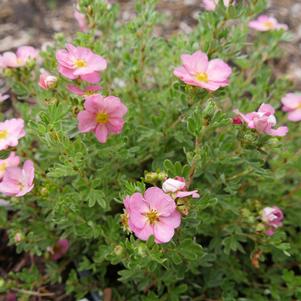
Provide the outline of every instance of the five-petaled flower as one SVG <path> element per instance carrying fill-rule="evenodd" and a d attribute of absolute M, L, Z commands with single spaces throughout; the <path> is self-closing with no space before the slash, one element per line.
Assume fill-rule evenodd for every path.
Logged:
<path fill-rule="evenodd" d="M 10 52 L 11 51 L 3 53 L 1 59 L 1 64 L 3 68 L 13 68 L 22 67 L 26 65 L 29 60 L 33 60 L 37 58 L 38 56 L 38 50 L 30 46 L 22 46 L 17 49 L 16 53 Z"/>
<path fill-rule="evenodd" d="M 175 229 L 179 227 L 181 222 L 181 215 L 177 210 L 175 201 L 167 194 L 157 187 L 152 187 L 147 189 L 143 195 L 140 193 L 135 193 L 131 196 L 127 196 L 124 200 L 124 203 L 128 220 L 128 227 L 140 240 L 148 240 L 149 237 L 153 235 L 156 243 L 166 243 L 170 241 L 174 235 Z"/>
<path fill-rule="evenodd" d="M 78 125 L 80 132 L 87 132 L 94 131 L 97 139 L 100 143 L 104 143 L 107 141 L 109 134 L 119 134 L 122 130 L 124 123 L 123 117 L 127 112 L 127 107 L 122 103 L 118 97 L 112 96 L 104 97 L 101 95 L 91 95 L 86 98 L 84 105 L 85 110 L 79 113 L 77 119 L 78 117 L 79 124 Z"/>
<path fill-rule="evenodd" d="M 197 51 L 191 55 L 189 54 L 183 54 L 181 58 L 183 65 L 178 67 L 174 70 L 174 75 L 176 76 L 189 85 L 196 86 L 206 89 L 210 91 L 214 91 L 229 84 L 229 80 L 228 79 L 232 72 L 230 66 L 220 59 L 214 59 L 209 61 L 208 56 L 204 53 L 200 51 Z"/>
<path fill-rule="evenodd" d="M 276 229 L 282 226 L 282 222 L 284 217 L 281 209 L 275 206 L 271 207 L 265 207 L 262 212 L 261 218 L 267 227 L 266 234 L 270 236 L 273 235 Z"/>
<path fill-rule="evenodd" d="M 8 148 L 9 147 L 13 147 L 17 145 L 19 139 L 25 136 L 24 125 L 24 123 L 23 119 L 10 119 L 3 122 L 0 122 L 0 150 L 3 150 Z"/>
<path fill-rule="evenodd" d="M 67 44 L 66 49 L 61 49 L 56 52 L 56 58 L 58 62 L 58 69 L 61 74 L 67 78 L 73 80 L 79 78 L 83 80 L 91 83 L 95 83 L 100 80 L 100 76 L 99 72 L 105 70 L 107 66 L 106 60 L 102 57 L 92 52 L 89 48 L 81 47 L 76 47 L 71 44 Z"/>
<path fill-rule="evenodd" d="M 284 136 L 287 134 L 288 130 L 287 126 L 282 126 L 276 129 L 272 128 L 276 125 L 276 117 L 274 116 L 275 112 L 274 108 L 271 105 L 263 103 L 259 108 L 257 112 L 247 113 L 249 114 L 243 114 L 237 110 L 234 110 L 234 114 L 235 113 L 240 117 L 242 121 L 246 123 L 249 128 L 257 130 L 257 132 L 262 133 L 264 133 L 273 136 Z"/>
<path fill-rule="evenodd" d="M 34 178 L 34 166 L 32 160 L 26 160 L 22 168 L 18 167 L 8 167 L 5 172 L 2 182 L 0 184 L 0 192 L 8 196 L 14 196 L 18 197 L 22 196 L 26 194 L 32 190 L 34 186 L 33 182 Z"/>
<path fill-rule="evenodd" d="M 19 165 L 20 159 L 19 157 L 15 155 L 15 152 L 11 152 L 7 159 L 0 160 L 0 180 L 2 179 L 4 175 L 7 168 L 12 167 L 17 167 Z"/>
<path fill-rule="evenodd" d="M 288 28 L 289 27 L 285 24 L 282 24 L 277 21 L 274 17 L 270 17 L 265 15 L 261 15 L 263 16 L 260 16 L 255 20 L 249 22 L 249 27 L 258 31 L 265 31 L 282 30 L 280 29 L 287 30 Z"/>
<path fill-rule="evenodd" d="M 288 112 L 288 120 L 293 121 L 301 121 L 301 94 L 291 93 L 289 93 L 282 98 L 282 102 L 283 106 L 282 109 L 284 112 Z"/>

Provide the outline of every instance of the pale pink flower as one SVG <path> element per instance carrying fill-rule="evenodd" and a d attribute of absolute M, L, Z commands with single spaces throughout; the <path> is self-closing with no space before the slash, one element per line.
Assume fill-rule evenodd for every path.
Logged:
<path fill-rule="evenodd" d="M 95 83 L 100 80 L 100 76 L 99 72 L 105 70 L 107 66 L 106 60 L 102 57 L 94 53 L 90 49 L 83 47 L 76 47 L 71 44 L 67 44 L 66 49 L 61 49 L 57 51 L 56 56 L 59 65 L 58 68 L 59 72 L 64 76 L 72 80 L 79 78 L 83 80 L 91 83 Z"/>
<path fill-rule="evenodd" d="M 0 92 L 0 103 L 1 103 L 8 99 L 9 97 L 9 95 L 7 94 L 1 94 Z"/>
<path fill-rule="evenodd" d="M 249 22 L 249 27 L 258 31 L 264 31 L 281 30 L 279 29 L 287 30 L 288 28 L 289 27 L 285 24 L 278 23 L 278 22 L 274 17 L 270 17 L 265 15 L 261 15 L 263 16 L 260 16 L 255 20 Z"/>
<path fill-rule="evenodd" d="M 170 241 L 174 235 L 175 229 L 179 227 L 181 222 L 181 215 L 177 210 L 175 201 L 167 194 L 157 187 L 147 188 L 143 196 L 141 193 L 135 193 L 131 196 L 125 198 L 124 202 L 128 216 L 128 226 L 140 240 L 148 240 L 149 237 L 153 235 L 156 243 L 166 243 Z"/>
<path fill-rule="evenodd" d="M 14 196 L 18 197 L 22 196 L 26 194 L 32 190 L 34 186 L 33 182 L 34 176 L 34 166 L 32 160 L 26 160 L 22 168 L 18 167 L 10 167 L 6 169 L 2 182 L 0 184 L 0 192 L 8 196 Z"/>
<path fill-rule="evenodd" d="M 205 10 L 210 11 L 214 11 L 219 2 L 219 0 L 203 0 L 203 6 Z M 224 0 L 223 2 L 225 7 L 229 7 L 230 3 L 231 0 Z"/>
<path fill-rule="evenodd" d="M 15 155 L 15 152 L 11 152 L 8 158 L 1 160 L 0 161 L 0 180 L 2 179 L 4 175 L 7 168 L 12 167 L 17 167 L 19 165 L 20 159 L 19 157 Z"/>
<path fill-rule="evenodd" d="M 74 17 L 78 23 L 79 26 L 81 31 L 86 32 L 88 30 L 88 26 L 86 18 L 86 16 L 75 8 L 74 9 Z"/>
<path fill-rule="evenodd" d="M 63 257 L 67 252 L 69 248 L 69 241 L 66 239 L 61 239 L 56 242 L 56 243 L 53 247 L 49 247 L 48 250 L 52 255 L 52 260 L 56 261 Z"/>
<path fill-rule="evenodd" d="M 6 67 L 11 68 L 15 68 L 25 66 L 29 60 L 33 60 L 37 58 L 38 56 L 38 50 L 30 46 L 22 46 L 17 49 L 16 54 L 12 52 L 7 52 L 3 53 L 1 61 L 1 65 L 5 68 Z"/>
<path fill-rule="evenodd" d="M 12 147 L 17 146 L 18 142 L 19 139 L 25 136 L 24 125 L 24 120 L 22 119 L 12 119 L 1 122 L 0 123 L 0 150 L 3 150 L 9 148 L 7 147 Z"/>
<path fill-rule="evenodd" d="M 174 178 L 169 178 L 163 182 L 162 187 L 163 191 L 166 193 L 170 193 L 173 198 L 183 198 L 191 196 L 193 198 L 199 198 L 200 196 L 197 190 L 189 191 L 187 189 L 185 179 L 181 177 L 178 177 Z"/>
<path fill-rule="evenodd" d="M 79 125 L 78 125 L 80 132 L 87 132 L 94 131 L 97 139 L 100 143 L 104 143 L 107 141 L 109 134 L 119 134 L 122 130 L 124 123 L 123 117 L 127 112 L 127 107 L 122 103 L 118 97 L 112 96 L 104 97 L 101 95 L 94 95 L 86 97 L 84 105 L 85 110 L 79 113 L 78 116 Z"/>
<path fill-rule="evenodd" d="M 102 87 L 98 85 L 94 85 L 88 86 L 82 89 L 74 85 L 68 85 L 67 88 L 70 92 L 79 96 L 90 96 L 98 93 L 102 88 Z"/>
<path fill-rule="evenodd" d="M 197 51 L 191 55 L 187 54 L 181 55 L 181 59 L 183 64 L 181 67 L 177 67 L 174 71 L 174 75 L 176 76 L 189 85 L 201 87 L 206 89 L 210 91 L 214 91 L 229 84 L 229 80 L 228 79 L 232 72 L 231 68 L 223 61 L 220 59 L 214 59 L 208 62 L 208 56 L 204 53 L 200 51 Z"/>
<path fill-rule="evenodd" d="M 51 89 L 55 87 L 57 82 L 57 77 L 49 74 L 48 72 L 44 71 L 44 72 L 40 74 L 39 81 L 38 83 L 41 88 L 45 90 Z"/>
<path fill-rule="evenodd" d="M 281 209 L 275 206 L 271 207 L 266 207 L 263 209 L 261 218 L 267 227 L 267 229 L 266 234 L 270 236 L 273 235 L 276 229 L 282 226 L 282 222 L 284 217 Z"/>
<path fill-rule="evenodd" d="M 289 93 L 283 97 L 281 101 L 282 101 L 283 106 L 282 109 L 284 112 L 288 112 L 288 120 L 293 121 L 301 121 L 301 94 L 291 93 Z"/>
<path fill-rule="evenodd" d="M 287 134 L 288 130 L 287 126 L 282 126 L 277 129 L 273 129 L 273 128 L 276 124 L 276 118 L 274 114 L 275 112 L 274 108 L 271 105 L 263 103 L 259 108 L 257 112 L 247 113 L 249 114 L 243 114 L 237 110 L 233 111 L 240 117 L 242 121 L 246 123 L 249 128 L 257 130 L 260 133 L 264 133 L 273 136 L 284 136 Z"/>

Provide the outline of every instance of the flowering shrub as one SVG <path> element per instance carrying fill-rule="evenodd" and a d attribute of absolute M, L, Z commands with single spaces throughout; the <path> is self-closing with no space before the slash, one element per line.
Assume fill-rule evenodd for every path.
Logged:
<path fill-rule="evenodd" d="M 113 300 L 301 300 L 300 279 L 301 242 L 299 238 L 301 224 L 300 123 L 300 98 L 284 75 L 278 79 L 272 74 L 271 63 L 280 56 L 279 42 L 289 40 L 288 28 L 267 17 L 256 18 L 266 9 L 265 1 L 252 0 L 245 5 L 239 1 L 214 1 L 208 12 L 200 10 L 198 24 L 190 35 L 180 34 L 165 38 L 156 36 L 153 29 L 162 19 L 155 9 L 156 0 L 136 1 L 136 16 L 126 22 L 120 22 L 118 5 L 99 0 L 80 0 L 75 12 L 81 31 L 71 41 L 59 33 L 46 49 L 38 51 L 30 47 L 19 48 L 16 53 L 3 53 L 0 59 L 3 75 L 14 96 L 0 123 L 0 191 L 2 195 L 0 214 L 1 227 L 7 229 L 10 244 L 16 246 L 18 252 L 30 253 L 32 261 L 18 272 L 13 271 L 1 281 L 0 292 L 26 300 L 32 295 L 42 297 L 52 285 L 63 282 L 67 294 L 72 294 L 77 299 L 111 291 Z M 7 96 L 1 96 L 5 105 Z"/>

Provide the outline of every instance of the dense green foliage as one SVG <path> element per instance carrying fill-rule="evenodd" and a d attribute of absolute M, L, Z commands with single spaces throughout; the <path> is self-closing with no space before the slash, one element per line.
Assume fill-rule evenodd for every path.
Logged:
<path fill-rule="evenodd" d="M 197 300 L 284 301 L 301 299 L 301 249 L 300 230 L 301 224 L 300 123 L 287 123 L 285 114 L 278 110 L 276 114 L 279 122 L 289 125 L 289 134 L 281 139 L 259 134 L 246 127 L 232 124 L 233 109 L 237 108 L 244 112 L 255 111 L 263 101 L 280 109 L 280 99 L 292 86 L 285 77 L 275 78 L 270 64 L 282 54 L 278 43 L 289 39 L 289 34 L 282 31 L 255 33 L 251 40 L 247 23 L 266 8 L 264 1 L 250 1 L 226 8 L 221 4 L 215 12 L 200 12 L 197 24 L 190 35 L 180 33 L 166 38 L 154 35 L 154 28 L 165 19 L 156 12 L 154 0 L 137 1 L 135 17 L 126 22 L 119 22 L 119 5 L 109 6 L 102 0 L 80 0 L 81 11 L 87 15 L 91 29 L 86 33 L 78 32 L 71 43 L 89 48 L 107 59 L 108 67 L 102 77 L 103 95 L 117 95 L 128 107 L 125 127 L 120 135 L 113 136 L 104 144 L 100 144 L 93 134 L 78 133 L 76 116 L 83 106 L 83 99 L 71 94 L 66 88 L 68 81 L 58 74 L 55 50 L 65 47 L 66 39 L 62 34 L 56 35 L 54 44 L 42 53 L 43 67 L 60 78 L 56 89 L 46 91 L 37 87 L 39 67 L 34 65 L 19 69 L 3 71 L 7 80 L 17 97 L 13 102 L 13 114 L 2 119 L 19 115 L 26 121 L 26 137 L 19 142 L 17 154 L 35 162 L 35 188 L 23 198 L 6 198 L 12 204 L 13 214 L 8 215 L 6 208 L 1 208 L 1 227 L 8 230 L 11 244 L 16 244 L 18 251 L 45 257 L 45 275 L 34 266 L 9 275 L 0 288 L 2 292 L 16 288 L 33 291 L 44 284 L 66 282 L 66 291 L 80 299 L 90 291 L 113 288 L 113 300 Z M 146 172 L 166 172 L 170 177 L 183 176 L 202 197 L 192 200 L 188 216 L 182 218 L 182 223 L 171 243 L 156 245 L 152 238 L 145 242 L 124 231 L 120 221 L 125 196 L 150 186 L 144 178 Z M 229 86 L 210 93 L 202 89 L 185 85 L 173 75 L 173 69 L 180 64 L 180 55 L 201 49 L 212 58 L 220 58 L 230 64 L 233 71 Z M 265 234 L 259 213 L 265 206 L 279 206 L 285 214 L 284 226 L 271 237 Z M 70 240 L 70 249 L 63 259 L 55 263 L 47 257 L 47 247 L 52 245 L 61 237 Z M 80 277 L 79 271 L 90 270 L 86 277 Z M 22 240 L 15 243 L 16 232 L 21 234 Z M 23 301 L 30 295 L 18 293 Z"/>

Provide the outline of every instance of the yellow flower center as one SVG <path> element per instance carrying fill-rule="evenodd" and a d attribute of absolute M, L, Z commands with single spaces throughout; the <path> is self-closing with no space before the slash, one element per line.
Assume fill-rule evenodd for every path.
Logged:
<path fill-rule="evenodd" d="M 147 214 L 146 212 L 146 216 L 148 219 L 149 224 L 153 225 L 154 224 L 159 220 L 159 215 L 157 211 L 156 210 L 153 210 L 149 211 Z"/>
<path fill-rule="evenodd" d="M 0 140 L 3 139 L 7 138 L 8 134 L 7 130 L 3 130 L 1 131 L 0 132 Z"/>
<path fill-rule="evenodd" d="M 269 29 L 273 29 L 274 27 L 274 23 L 271 21 L 266 21 L 263 23 L 266 28 Z"/>
<path fill-rule="evenodd" d="M 108 122 L 109 117 L 107 113 L 103 112 L 99 112 L 96 116 L 96 121 L 97 123 L 104 124 Z"/>
<path fill-rule="evenodd" d="M 200 72 L 199 74 L 198 72 L 195 76 L 195 79 L 202 82 L 206 82 L 207 84 L 208 80 L 208 76 L 207 73 Z"/>
<path fill-rule="evenodd" d="M 91 90 L 86 90 L 85 93 L 86 96 L 90 96 L 95 94 L 95 91 Z"/>
<path fill-rule="evenodd" d="M 5 172 L 7 166 L 8 165 L 4 162 L 0 164 L 0 172 Z"/>
<path fill-rule="evenodd" d="M 78 68 L 82 68 L 87 66 L 87 64 L 85 60 L 81 59 L 77 59 L 74 63 L 75 67 Z"/>

